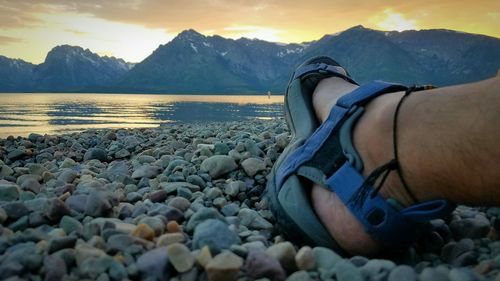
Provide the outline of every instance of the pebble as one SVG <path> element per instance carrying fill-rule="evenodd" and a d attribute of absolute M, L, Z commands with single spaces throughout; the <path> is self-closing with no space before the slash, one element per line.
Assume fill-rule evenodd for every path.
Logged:
<path fill-rule="evenodd" d="M 67 236 L 63 237 L 54 237 L 49 241 L 48 248 L 48 254 L 53 253 L 62 249 L 69 248 L 73 248 L 77 240 L 77 238 L 73 236 Z"/>
<path fill-rule="evenodd" d="M 134 170 L 131 177 L 134 179 L 147 178 L 153 178 L 157 176 L 160 172 L 160 168 L 156 166 L 148 165 L 150 164 L 146 164 L 144 165 L 143 165 Z"/>
<path fill-rule="evenodd" d="M 318 269 L 326 269 L 326 270 L 334 268 L 337 262 L 341 261 L 342 257 L 340 256 L 332 250 L 324 247 L 316 247 L 312 249 L 312 250 L 314 257 L 315 262 Z"/>
<path fill-rule="evenodd" d="M 184 245 L 179 243 L 175 243 L 168 246 L 167 249 L 169 260 L 175 269 L 179 272 L 186 272 L 190 270 L 194 265 L 195 259 L 188 248 Z"/>
<path fill-rule="evenodd" d="M 85 210 L 85 214 L 89 216 L 96 217 L 98 217 L 107 216 L 108 212 L 110 212 L 112 208 L 111 204 L 108 200 L 107 194 L 105 192 L 97 191 L 92 191 L 89 195 L 86 201 Z"/>
<path fill-rule="evenodd" d="M 407 265 L 400 265 L 396 267 L 390 272 L 390 273 L 388 277 L 388 281 L 398 281 L 402 280 L 409 281 L 417 281 L 417 276 L 414 269 L 411 267 Z"/>
<path fill-rule="evenodd" d="M 153 191 L 149 196 L 149 199 L 153 202 L 162 202 L 166 200 L 168 195 L 166 191 L 164 190 Z"/>
<path fill-rule="evenodd" d="M 19 197 L 19 188 L 16 184 L 10 183 L 2 183 L 0 180 L 0 201 L 14 201 L 18 199 Z"/>
<path fill-rule="evenodd" d="M 224 249 L 229 249 L 231 245 L 240 243 L 240 239 L 237 234 L 230 230 L 227 224 L 219 220 L 213 219 L 209 219 L 196 226 L 193 237 L 193 249 L 200 249 L 206 245 L 210 248 L 211 253 L 218 253 Z"/>
<path fill-rule="evenodd" d="M 346 260 L 327 248 L 305 246 L 299 249 L 287 240 L 276 226 L 268 199 L 264 196 L 267 172 L 291 139 L 283 120 L 211 124 L 167 124 L 156 129 L 108 130 L 90 130 L 85 132 L 56 136 L 45 135 L 1 140 L 0 163 L 0 270 L 2 277 L 11 280 L 162 280 L 183 281 L 206 280 L 285 280 L 328 280 L 494 280 L 500 269 L 500 208 L 479 208 L 459 206 L 450 218 L 432 220 L 426 234 L 401 257 L 395 256 L 392 261 L 355 256 Z"/>
<path fill-rule="evenodd" d="M 7 158 L 13 161 L 23 157 L 26 155 L 27 155 L 26 150 L 22 149 L 14 149 L 7 154 Z"/>
<path fill-rule="evenodd" d="M 202 267 L 206 269 L 206 267 L 208 264 L 212 259 L 213 258 L 209 248 L 208 246 L 203 246 L 196 256 L 196 260 L 198 264 Z"/>
<path fill-rule="evenodd" d="M 241 165 L 248 176 L 252 177 L 257 174 L 257 173 L 266 169 L 266 164 L 263 160 L 256 158 L 249 158 L 242 161 Z"/>
<path fill-rule="evenodd" d="M 298 269 L 307 271 L 310 270 L 314 269 L 316 267 L 316 263 L 314 254 L 310 246 L 302 246 L 304 247 L 300 248 L 295 257 L 295 261 L 298 268 Z"/>
<path fill-rule="evenodd" d="M 475 239 L 483 237 L 487 235 L 490 230 L 491 226 L 489 220 L 482 216 L 478 216 L 474 218 L 468 218 L 454 221 L 450 223 L 450 228 L 456 240 L 459 240 L 463 238 L 468 238 Z"/>
<path fill-rule="evenodd" d="M 137 260 L 137 268 L 141 273 L 144 279 L 153 278 L 156 280 L 165 281 L 170 280 L 170 272 L 167 265 L 169 261 L 166 247 L 160 247 L 149 251 L 141 255 Z"/>
<path fill-rule="evenodd" d="M 199 224 L 208 219 L 218 219 L 222 221 L 223 217 L 216 209 L 212 208 L 202 208 L 199 210 L 194 214 L 193 214 L 189 220 L 186 225 L 186 232 L 191 233 Z"/>
<path fill-rule="evenodd" d="M 362 274 L 360 270 L 350 262 L 347 260 L 342 260 L 338 262 L 337 262 L 334 268 L 333 269 L 335 273 L 336 277 L 338 281 L 363 281 L 364 279 Z M 399 280 L 404 280 L 406 281 L 406 279 L 401 279 Z"/>
<path fill-rule="evenodd" d="M 253 279 L 264 278 L 269 278 L 270 280 L 281 281 L 286 279 L 286 274 L 279 261 L 272 257 L 261 251 L 250 251 L 245 261 L 244 265 L 244 269 L 249 277 Z"/>
<path fill-rule="evenodd" d="M 87 150 L 85 154 L 84 155 L 84 161 L 87 161 L 95 159 L 100 161 L 103 162 L 107 161 L 107 152 L 104 150 L 100 148 L 92 148 L 88 150 Z"/>
<path fill-rule="evenodd" d="M 54 223 L 59 222 L 61 218 L 65 216 L 70 214 L 70 210 L 64 203 L 64 202 L 57 198 L 52 198 L 46 202 L 46 205 L 44 211 L 45 216 L 52 222 Z"/>
<path fill-rule="evenodd" d="M 433 268 L 428 267 L 428 268 L 423 269 L 419 276 L 419 280 L 432 281 L 449 281 L 447 274 L 445 274 Z"/>
<path fill-rule="evenodd" d="M 296 251 L 294 247 L 290 242 L 286 241 L 287 242 L 282 242 L 271 246 L 264 252 L 272 257 L 273 257 L 279 261 L 284 269 L 288 272 L 292 272 L 296 271 L 297 267 L 295 261 Z"/>
<path fill-rule="evenodd" d="M 295 272 L 289 276 L 286 280 L 287 281 L 314 281 L 311 277 L 307 272 L 308 271 L 301 270 L 296 272 Z"/>
<path fill-rule="evenodd" d="M 176 222 L 178 221 L 173 220 L 168 222 L 166 227 L 168 232 L 174 233 L 176 232 L 180 232 L 181 230 L 181 229 L 178 223 Z"/>
<path fill-rule="evenodd" d="M 387 278 L 392 269 L 394 269 L 396 266 L 394 262 L 388 260 L 374 259 L 373 259 L 368 261 L 365 265 L 361 267 L 361 270 L 364 276 L 367 276 L 369 280 L 383 280 Z"/>
<path fill-rule="evenodd" d="M 169 206 L 176 208 L 181 211 L 184 212 L 189 208 L 191 204 L 190 201 L 183 197 L 178 197 L 180 196 L 172 198 L 168 203 L 168 207 Z"/>
<path fill-rule="evenodd" d="M 217 178 L 234 170 L 238 167 L 234 159 L 228 156 L 224 155 L 216 155 L 211 157 L 204 160 L 201 164 L 200 169 L 209 173 L 212 178 Z"/>
<path fill-rule="evenodd" d="M 224 251 L 216 256 L 208 262 L 206 266 L 206 270 L 208 277 L 208 281 L 232 281 L 236 279 L 241 268 L 243 264 L 243 259 L 229 251 Z"/>
<path fill-rule="evenodd" d="M 45 256 L 43 261 L 43 265 L 46 271 L 45 278 L 45 280 L 62 280 L 63 276 L 67 274 L 67 268 L 66 264 L 63 259 L 59 256 L 55 255 L 48 255 L 46 256 Z"/>
<path fill-rule="evenodd" d="M 273 225 L 265 219 L 256 211 L 251 209 L 246 208 L 242 208 L 238 213 L 238 218 L 240 219 L 240 223 L 245 226 L 250 228 L 251 229 L 272 229 Z"/>
<path fill-rule="evenodd" d="M 133 230 L 132 235 L 138 237 L 148 240 L 152 241 L 155 237 L 155 231 L 145 223 L 141 223 Z"/>

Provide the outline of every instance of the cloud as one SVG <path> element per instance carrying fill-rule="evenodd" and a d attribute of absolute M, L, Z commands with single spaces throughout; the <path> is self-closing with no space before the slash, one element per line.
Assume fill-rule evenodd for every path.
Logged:
<path fill-rule="evenodd" d="M 15 43 L 19 43 L 24 41 L 23 39 L 19 38 L 12 37 L 0 35 L 0 45 L 3 45 Z"/>
<path fill-rule="evenodd" d="M 84 32 L 79 30 L 68 28 L 66 29 L 64 29 L 64 31 L 75 34 L 75 35 L 84 36 L 89 34 L 88 32 Z"/>

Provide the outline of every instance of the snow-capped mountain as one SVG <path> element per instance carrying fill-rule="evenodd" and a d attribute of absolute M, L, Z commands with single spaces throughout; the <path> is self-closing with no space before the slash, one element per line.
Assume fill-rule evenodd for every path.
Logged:
<path fill-rule="evenodd" d="M 150 56 L 134 66 L 120 59 L 103 57 L 78 47 L 58 46 L 49 52 L 44 63 L 36 66 L 26 62 L 0 57 L 0 91 L 60 91 L 186 93 L 260 93 L 269 91 L 283 93 L 290 75 L 295 67 L 307 58 L 317 55 L 329 55 L 345 66 L 357 81 L 361 83 L 376 79 L 409 84 L 434 84 L 439 86 L 477 81 L 495 75 L 500 67 L 500 39 L 491 37 L 447 30 L 432 30 L 393 32 L 378 31 L 358 26 L 332 35 L 327 35 L 316 41 L 293 44 L 274 43 L 255 39 L 242 38 L 237 40 L 227 39 L 217 35 L 205 36 L 193 30 L 183 31 L 171 41 L 158 47 Z"/>
<path fill-rule="evenodd" d="M 33 71 L 35 86 L 42 91 L 77 91 L 86 87 L 99 86 L 106 86 L 114 83 L 127 72 L 131 69 L 130 65 L 123 60 L 112 57 L 102 57 L 88 50 L 76 46 L 62 45 L 54 48 L 48 53 L 44 63 L 36 66 Z"/>

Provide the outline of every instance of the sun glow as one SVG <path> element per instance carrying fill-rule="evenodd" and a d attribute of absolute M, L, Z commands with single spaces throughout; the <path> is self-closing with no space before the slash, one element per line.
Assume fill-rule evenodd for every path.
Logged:
<path fill-rule="evenodd" d="M 417 29 L 417 25 L 416 20 L 411 19 L 407 19 L 403 14 L 395 12 L 391 9 L 385 9 L 382 16 L 375 16 L 376 26 L 381 29 L 386 30 L 405 31 L 403 30 Z"/>
<path fill-rule="evenodd" d="M 252 39 L 258 38 L 259 39 L 268 41 L 277 42 L 281 39 L 279 35 L 280 30 L 272 28 L 263 27 L 255 26 L 233 26 L 229 27 L 223 28 L 225 37 L 236 39 L 239 38 L 244 37 Z"/>

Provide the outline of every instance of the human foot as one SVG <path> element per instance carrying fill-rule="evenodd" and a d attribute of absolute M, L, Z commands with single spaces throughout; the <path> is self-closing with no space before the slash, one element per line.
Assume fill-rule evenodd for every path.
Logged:
<path fill-rule="evenodd" d="M 394 111 L 397 103 L 404 93 L 400 92 L 381 96 L 372 100 L 366 107 L 366 111 L 354 127 L 353 136 L 354 145 L 364 163 L 363 176 L 367 176 L 371 171 L 394 158 L 393 152 L 392 135 L 393 131 L 392 124 Z M 313 206 L 318 216 L 332 236 L 347 253 L 354 254 L 369 255 L 380 251 L 381 247 L 370 235 L 366 233 L 362 225 L 335 193 L 314 184 L 311 195 Z M 313 104 L 318 119 L 322 122 L 326 120 L 331 109 L 335 104 L 338 98 L 349 92 L 355 90 L 358 86 L 339 78 L 333 77 L 322 80 L 317 86 L 313 95 Z M 405 206 L 414 204 L 409 196 L 403 189 L 399 178 L 395 173 L 391 173 L 387 179 L 380 193 L 383 198 L 394 198 Z"/>

